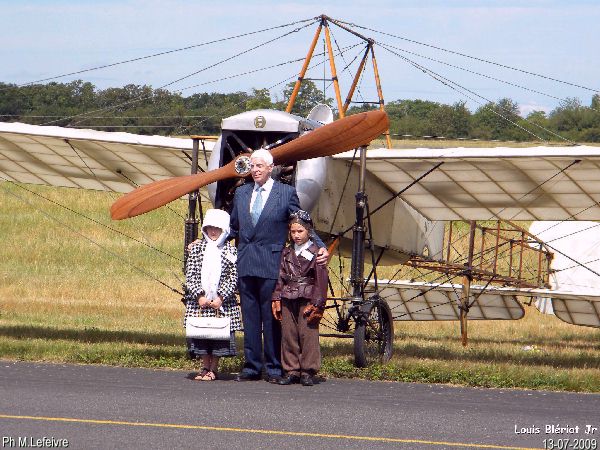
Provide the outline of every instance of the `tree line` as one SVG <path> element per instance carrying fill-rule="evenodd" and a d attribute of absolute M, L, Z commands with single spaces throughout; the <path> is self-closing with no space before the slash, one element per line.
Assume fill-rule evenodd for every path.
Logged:
<path fill-rule="evenodd" d="M 66 126 L 151 135 L 219 134 L 221 119 L 247 110 L 263 108 L 284 109 L 291 95 L 294 83 L 286 85 L 279 99 L 273 99 L 268 89 L 253 88 L 250 92 L 218 93 L 197 93 L 188 96 L 162 89 L 154 89 L 150 86 L 130 84 L 118 88 L 97 89 L 92 83 L 79 80 L 66 83 L 57 82 L 20 86 L 0 82 L 0 121 Z M 424 100 L 395 100 L 384 105 L 390 118 L 392 136 L 435 137 L 493 140 L 534 141 L 540 140 L 561 141 L 565 138 L 574 142 L 600 142 L 600 94 L 594 94 L 588 107 L 576 98 L 565 99 L 552 112 L 534 111 L 523 117 L 519 114 L 519 105 L 508 97 L 481 106 L 472 112 L 463 101 L 450 105 Z M 333 99 L 325 97 L 313 81 L 304 81 L 292 112 L 305 117 L 316 103 L 326 103 L 333 107 Z M 352 106 L 347 114 L 363 111 L 377 107 L 377 105 Z"/>

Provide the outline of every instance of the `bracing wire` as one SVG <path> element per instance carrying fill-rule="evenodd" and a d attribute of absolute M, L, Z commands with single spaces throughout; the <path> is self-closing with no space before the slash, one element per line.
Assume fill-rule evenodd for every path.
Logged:
<path fill-rule="evenodd" d="M 505 84 L 538 94 L 561 101 L 566 100 L 564 99 L 545 92 L 540 91 L 511 82 L 494 77 L 459 66 L 437 59 L 404 49 L 388 44 L 378 43 L 381 45 L 385 45 L 390 48 L 425 59 L 473 74 L 485 78 Z"/>
<path fill-rule="evenodd" d="M 87 163 L 75 146 L 67 139 L 64 139 L 69 146 L 75 153 L 77 156 L 86 167 L 92 176 L 100 182 L 101 182 L 97 175 Z M 121 171 L 120 175 L 124 178 L 128 180 L 133 186 L 138 187 L 137 184 L 123 173 Z M 183 219 L 184 217 L 172 208 L 166 204 L 167 209 L 178 216 Z M 110 195 L 114 198 L 114 191 L 107 191 L 109 195 Z"/>
<path fill-rule="evenodd" d="M 400 36 L 384 32 L 356 24 L 335 19 L 339 22 L 354 27 L 363 29 L 384 35 L 431 48 L 463 57 L 475 60 L 507 69 L 538 77 L 590 91 L 595 92 L 600 92 L 600 89 L 585 86 L 571 82 L 562 80 L 537 73 L 514 67 L 477 57 L 465 54 L 460 52 L 447 49 Z"/>
<path fill-rule="evenodd" d="M 350 66 L 355 62 L 362 52 L 362 51 L 358 53 L 357 54 L 352 60 L 350 63 L 347 63 L 346 59 L 341 51 L 340 47 L 334 34 L 330 26 L 330 34 L 335 44 L 339 54 L 340 54 L 345 65 L 345 66 L 340 73 L 343 74 L 350 71 L 349 70 Z M 332 80 L 328 86 L 329 88 L 333 82 Z"/>
<path fill-rule="evenodd" d="M 562 82 L 563 81 L 553 79 L 548 77 L 544 77 L 544 78 L 548 78 L 553 80 L 556 81 Z M 529 132 L 527 133 L 534 135 L 535 137 L 535 134 L 534 134 L 529 131 L 525 129 L 522 130 Z M 431 46 L 432 47 L 440 49 L 440 50 L 449 51 L 449 50 L 442 49 L 437 47 Z M 512 69 L 515 70 L 520 70 L 518 69 L 512 68 L 507 66 L 503 66 L 503 67 L 507 67 Z M 487 61 L 483 60 L 481 61 L 487 62 L 493 64 L 497 64 Z M 182 80 L 180 79 L 171 83 L 171 84 L 177 82 Z M 459 54 L 462 56 L 470 57 L 467 55 Z M 582 87 L 574 84 L 572 84 L 573 86 Z M 398 36 L 393 36 L 402 39 L 404 39 Z M 540 76 L 539 74 L 535 74 L 531 73 L 534 75 Z M 125 61 L 121 63 L 129 62 L 131 61 Z M 424 70 L 422 68 L 418 67 L 420 70 Z M 517 124 L 515 124 L 512 122 L 510 122 L 517 126 L 519 125 Z M 526 71 L 524 71 L 522 72 L 528 73 L 530 73 Z M 359 28 L 366 28 L 364 27 L 360 27 L 359 25 Z M 376 30 L 372 30 L 370 31 L 374 31 L 378 32 Z M 77 116 L 72 116 L 69 118 L 75 117 Z M 203 44 L 200 45 L 206 45 L 207 43 Z M 592 90 L 591 88 L 587 88 L 587 89 Z M 167 52 L 164 52 L 160 54 L 163 54 Z M 87 69 L 90 70 L 95 70 L 93 69 Z M 566 168 L 562 170 L 565 170 L 569 167 Z M 387 35 L 392 36 L 394 35 L 389 35 L 389 34 Z M 400 50 L 400 49 L 398 50 L 403 51 L 405 50 Z M 451 52 L 454 53 L 458 53 L 456 52 Z M 157 56 L 158 55 L 154 55 L 152 56 Z M 496 80 L 499 81 L 503 81 L 501 80 Z M 296 22 L 294 23 L 298 23 L 300 22 Z M 341 23 L 345 23 L 347 22 L 343 22 Z M 351 24 L 349 25 L 353 25 L 355 24 Z M 388 33 L 384 33 L 382 34 L 386 34 Z M 337 46 L 337 42 L 336 40 L 336 44 Z M 423 44 L 421 45 L 425 45 L 427 44 Z M 479 58 L 475 58 L 473 59 L 477 59 Z M 482 97 L 480 98 L 484 98 L 484 99 L 486 98 Z M 500 115 L 500 117 L 504 117 L 502 116 Z M 538 137 L 538 139 L 542 139 L 540 138 Z M 323 64 L 325 61 L 324 59 Z M 504 118 L 507 120 L 509 119 Z M 524 194 L 526 195 L 530 194 L 528 193 L 529 194 Z M 250 33 L 245 34 L 246 35 Z M 152 57 L 151 56 L 147 56 L 150 57 Z M 347 68 L 349 66 L 348 64 Z M 242 36 L 244 35 L 239 35 Z M 415 42 L 417 41 L 412 41 Z M 339 45 L 338 48 L 339 50 Z M 391 47 L 394 48 L 396 47 Z M 191 76 L 194 74 L 190 75 Z M 65 76 L 67 75 L 62 75 Z M 446 80 L 449 81 L 451 80 Z M 571 83 L 566 83 L 569 84 Z M 461 85 L 456 85 L 459 86 Z M 533 91 L 536 92 L 538 91 Z M 473 94 L 476 95 L 478 94 Z M 545 130 L 548 131 L 550 130 Z M 366 29 L 368 29 L 367 27 Z M 420 42 L 419 44 L 421 44 Z M 420 54 L 419 56 L 421 56 Z M 471 58 L 473 58 L 472 56 Z M 132 61 L 134 60 L 130 60 Z M 120 64 L 119 62 L 118 64 Z M 108 67 L 107 65 L 106 67 Z M 417 67 L 416 65 L 415 67 Z M 35 83 L 34 81 L 33 83 Z M 280 82 L 279 84 L 281 84 Z M 584 86 L 583 88 L 585 88 Z M 85 118 L 84 120 L 86 120 Z M 78 121 L 77 123 L 79 123 Z M 335 41 L 335 38 L 334 39 Z M 389 49 L 388 50 L 389 52 Z"/>
<path fill-rule="evenodd" d="M 212 64 L 206 66 L 189 74 L 180 77 L 161 86 L 156 89 L 163 89 L 174 84 L 196 75 L 200 73 L 213 68 L 240 56 L 246 54 L 255 50 L 292 34 L 296 33 L 311 25 L 309 24 L 303 26 L 287 32 L 276 37 L 265 41 L 257 45 L 248 48 L 231 56 L 222 59 Z M 72 119 L 103 111 L 113 110 L 117 108 L 141 101 L 151 98 L 148 96 L 142 95 L 122 103 L 108 107 L 98 109 L 84 113 L 68 116 L 67 119 Z M 44 125 L 49 125 L 56 122 L 56 120 L 41 124 Z M 81 121 L 77 121 L 72 125 L 77 125 Z"/>
<path fill-rule="evenodd" d="M 183 133 L 191 129 L 204 123 L 211 118 L 217 117 L 217 113 L 204 119 L 193 124 L 189 125 L 185 127 L 181 126 L 180 129 Z M 286 78 L 266 88 L 269 91 L 283 84 L 292 80 L 297 79 L 298 74 L 294 75 Z M 309 66 L 308 70 L 318 67 L 328 61 L 328 58 L 326 58 L 322 61 Z M 348 51 L 360 44 L 356 44 L 351 46 L 346 47 L 344 51 Z M 231 110 L 235 106 L 240 106 L 239 102 L 238 104 L 230 106 L 227 110 Z M 218 113 L 220 115 L 223 111 Z"/>
<path fill-rule="evenodd" d="M 404 60 L 411 65 L 437 81 L 489 110 L 493 113 L 514 126 L 542 141 L 547 142 L 547 139 L 543 138 L 495 110 L 487 105 L 465 93 L 467 92 L 486 101 L 490 105 L 493 101 L 445 77 L 390 49 L 385 45 L 380 44 L 382 48 Z M 556 133 L 541 125 L 524 118 L 522 120 L 556 137 L 573 145 L 578 144 Z M 507 113 L 511 112 L 502 108 Z"/>
<path fill-rule="evenodd" d="M 88 216 L 65 205 L 49 198 L 24 186 L 23 185 L 12 181 L 0 176 L 4 181 L 10 183 L 15 186 L 26 191 L 31 194 L 41 198 L 44 200 L 49 202 L 83 218 L 134 241 L 137 243 L 141 244 L 154 251 L 177 261 L 182 262 L 181 259 L 147 243 L 139 240 L 134 237 L 127 234 L 122 231 L 112 227 L 92 217 Z"/>
<path fill-rule="evenodd" d="M 180 295 L 184 293 L 170 286 L 166 283 L 147 271 L 135 265 L 117 253 L 100 244 L 56 217 L 37 207 L 21 196 L 11 191 L 4 186 L 0 184 L 0 188 L 10 195 L 18 199 L 18 200 L 36 210 L 51 220 L 66 228 L 73 233 L 83 238 L 112 256 L 124 262 L 138 272 L 159 283 L 171 291 Z"/>
<path fill-rule="evenodd" d="M 566 166 L 562 168 L 556 173 L 537 185 L 529 191 L 521 196 L 515 201 L 519 202 L 531 194 L 538 190 L 547 183 L 551 181 L 565 172 L 572 167 L 580 163 L 582 160 L 575 159 L 570 163 Z M 538 196 L 532 199 L 527 203 L 523 206 L 529 206 L 542 195 L 545 193 L 541 192 Z M 496 216 L 504 211 L 506 207 L 500 210 L 496 215 Z M 511 218 L 512 221 L 519 213 L 515 213 Z M 487 220 L 494 220 L 491 218 Z"/>
<path fill-rule="evenodd" d="M 175 49 L 135 58 L 90 68 L 63 74 L 53 76 L 18 85 L 17 87 L 29 86 L 34 84 L 65 77 L 116 66 L 151 58 L 188 50 L 217 43 L 240 38 L 264 32 L 308 22 L 314 22 L 313 18 L 292 22 L 287 24 L 279 25 L 263 29 L 218 39 Z M 10 89 L 13 87 L 6 87 L 0 88 L 0 91 Z"/>
<path fill-rule="evenodd" d="M 305 58 L 298 58 L 280 63 L 267 66 L 224 77 L 177 89 L 172 92 L 180 93 L 186 90 L 235 78 L 267 70 L 302 61 Z M 200 119 L 208 120 L 218 116 L 215 114 L 210 116 L 204 115 L 160 116 L 162 115 L 152 116 L 90 116 L 82 118 L 80 122 L 87 121 L 93 119 Z M 142 128 L 146 127 L 155 128 L 172 128 L 177 125 L 100 125 L 89 124 L 85 125 L 70 125 L 70 127 L 77 128 L 93 127 L 94 128 Z M 50 118 L 62 120 L 68 119 L 70 116 L 44 115 L 28 115 L 6 114 L 0 114 L 0 116 L 5 117 Z M 339 52 L 346 52 L 356 46 L 348 46 Z M 243 103 L 238 103 L 233 106 L 239 106 Z M 198 121 L 194 126 L 203 123 Z M 323 55 L 323 52 L 315 55 L 318 56 Z M 180 129 L 184 125 L 179 125 Z"/>
<path fill-rule="evenodd" d="M 179 258 L 152 245 L 148 242 L 145 242 L 95 219 L 71 208 L 63 204 L 51 199 L 20 184 L 5 178 L 0 175 L 0 179 L 12 184 L 17 187 L 48 202 L 53 204 L 70 212 L 107 229 L 122 236 L 132 240 L 135 242 L 143 245 L 162 256 L 168 257 L 177 261 L 184 262 Z M 181 283 L 182 280 L 174 271 L 170 270 L 171 273 L 177 281 Z"/>
<path fill-rule="evenodd" d="M 350 176 L 351 172 L 358 150 L 359 149 L 355 149 L 352 159 L 348 165 L 348 170 L 344 182 L 338 203 L 333 217 L 331 221 L 331 225 L 329 230 L 329 234 L 332 234 L 333 228 L 335 224 L 339 211 L 341 207 L 343 197 L 346 191 L 347 186 Z"/>
<path fill-rule="evenodd" d="M 594 270 L 582 263 L 573 258 L 561 251 L 549 244 L 546 244 L 550 249 L 561 255 L 565 257 L 576 264 L 577 266 L 581 267 L 586 270 L 599 277 L 600 277 L 600 273 Z"/>
<path fill-rule="evenodd" d="M 289 60 L 282 63 L 272 65 L 248 71 L 193 85 L 178 89 L 174 91 L 180 93 L 186 90 L 222 81 L 227 80 L 254 73 L 302 61 L 305 58 L 297 58 L 299 59 Z M 200 125 L 210 119 L 222 115 L 223 109 L 217 113 L 209 116 L 204 115 L 200 116 L 167 116 L 162 118 L 181 118 L 183 117 L 192 119 L 196 118 L 200 118 L 204 120 L 185 127 L 186 131 L 193 127 Z M 158 128 L 173 128 L 175 125 L 126 125 L 122 126 L 112 125 L 108 126 L 86 125 L 87 127 L 100 128 L 127 128 L 141 128 L 145 127 Z M 161 118 L 161 116 L 136 117 L 132 116 L 120 116 L 119 118 L 127 119 L 136 118 Z M 225 111 L 230 110 L 236 106 L 240 106 L 247 100 L 244 100 L 231 106 Z M 183 131 L 185 125 L 179 125 L 175 132 Z M 349 46 L 344 48 L 341 52 L 346 52 L 355 46 Z M 101 117 L 92 117 L 96 119 L 116 118 L 109 116 Z M 90 118 L 84 118 L 80 121 L 88 120 Z M 315 56 L 321 56 L 324 53 L 320 53 Z M 79 127 L 77 125 L 69 127 Z M 60 116 L 64 120 L 64 116 Z"/>
<path fill-rule="evenodd" d="M 540 183 L 535 187 L 521 197 L 518 201 L 534 192 L 545 184 L 553 179 L 571 167 L 579 162 L 579 160 L 576 160 L 571 163 L 565 167 L 561 169 L 555 174 L 554 174 L 547 179 Z M 418 179 L 405 188 L 399 193 L 395 194 L 393 198 L 397 197 L 401 193 L 405 191 L 411 186 L 422 178 L 426 175 L 424 174 Z M 392 277 L 391 280 L 395 279 L 402 269 L 401 266 Z M 565 255 L 567 257 L 579 265 L 583 265 L 577 261 Z M 587 269 L 596 274 L 596 272 L 591 269 L 587 268 Z M 377 207 L 371 214 L 379 209 Z M 431 170 L 425 174 L 429 173 L 434 169 L 429 169 Z M 377 293 L 380 294 L 383 288 Z M 433 168 L 437 169 L 438 166 Z M 491 282 L 491 280 L 487 283 Z"/>

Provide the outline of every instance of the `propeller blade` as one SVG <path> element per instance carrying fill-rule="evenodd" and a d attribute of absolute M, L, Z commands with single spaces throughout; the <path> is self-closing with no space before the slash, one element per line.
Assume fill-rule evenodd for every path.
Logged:
<path fill-rule="evenodd" d="M 301 160 L 332 155 L 355 148 L 368 143 L 389 128 L 389 120 L 385 112 L 378 110 L 349 116 L 321 127 L 294 140 L 277 147 L 271 151 L 275 164 L 289 164 Z M 249 172 L 249 154 L 242 154 L 226 165 L 212 171 L 157 181 L 136 189 L 117 200 L 111 207 L 111 216 L 115 221 L 136 216 L 148 212 L 175 200 L 188 193 L 214 182 L 230 178 L 246 176 Z"/>
<path fill-rule="evenodd" d="M 211 183 L 236 176 L 235 167 L 235 159 L 228 164 L 213 171 L 161 180 L 149 184 L 138 188 L 115 201 L 110 209 L 112 220 L 119 220 L 136 216 L 153 210 L 179 198 L 184 195 Z"/>
<path fill-rule="evenodd" d="M 379 109 L 346 117 L 323 126 L 294 140 L 275 148 L 271 152 L 276 165 L 293 163 L 301 160 L 334 155 L 364 145 L 368 145 L 371 141 L 389 128 L 389 120 L 387 114 Z"/>

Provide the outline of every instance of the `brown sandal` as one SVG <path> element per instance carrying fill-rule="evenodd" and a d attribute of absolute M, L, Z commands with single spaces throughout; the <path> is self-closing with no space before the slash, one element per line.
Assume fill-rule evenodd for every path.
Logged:
<path fill-rule="evenodd" d="M 194 378 L 194 380 L 199 381 L 205 380 L 205 378 L 210 371 L 208 368 L 204 367 Z"/>

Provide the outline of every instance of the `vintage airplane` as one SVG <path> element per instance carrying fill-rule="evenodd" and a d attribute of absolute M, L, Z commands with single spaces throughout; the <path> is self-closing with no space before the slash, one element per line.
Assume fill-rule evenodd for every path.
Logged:
<path fill-rule="evenodd" d="M 467 320 L 507 320 L 523 318 L 524 310 L 520 299 L 550 299 L 556 316 L 571 324 L 600 327 L 599 271 L 586 264 L 595 258 L 584 253 L 572 254 L 573 245 L 558 246 L 535 237 L 553 227 L 552 240 L 565 235 L 559 231 L 566 222 L 600 220 L 600 147 L 463 148 L 391 150 L 387 122 L 372 41 L 338 24 L 366 41 L 366 49 L 345 103 L 341 101 L 327 24 L 333 19 L 322 17 L 286 112 L 269 110 L 248 111 L 222 120 L 222 134 L 215 143 L 204 135 L 183 139 L 0 122 L 0 181 L 103 190 L 127 193 L 110 208 L 113 219 L 125 219 L 158 208 L 189 193 L 184 247 L 198 236 L 199 198 L 212 203 L 215 207 L 229 209 L 235 189 L 248 178 L 250 151 L 260 148 L 270 149 L 277 165 L 275 177 L 296 187 L 303 208 L 312 212 L 318 231 L 331 246 L 331 253 L 340 256 L 337 270 L 330 266 L 332 282 L 328 314 L 322 323 L 327 335 L 354 338 L 355 363 L 362 367 L 374 359 L 388 359 L 392 353 L 393 321 L 460 321 L 463 343 L 467 342 Z M 320 104 L 305 118 L 289 113 L 322 28 L 325 32 L 340 119 L 334 122 L 330 107 Z M 372 59 L 381 110 L 344 117 L 369 53 Z M 584 282 L 565 283 L 563 277 L 575 268 L 589 275 Z M 388 148 L 366 150 L 366 146 L 380 134 L 386 134 Z M 531 233 L 517 225 L 514 221 L 535 221 Z M 414 269 L 404 280 L 398 265 Z M 381 276 L 383 266 L 395 267 L 386 271 L 394 275 Z M 352 258 L 350 267 L 342 262 L 345 257 Z M 545 225 L 545 221 L 560 221 L 559 225 Z M 455 226 L 455 221 L 464 221 L 467 225 Z M 550 265 L 562 261 L 558 269 Z"/>
<path fill-rule="evenodd" d="M 335 336 L 354 337 L 357 364 L 364 365 L 374 358 L 390 358 L 392 346 L 394 320 L 460 320 L 466 337 L 466 319 L 483 320 L 520 319 L 525 312 L 517 296 L 552 298 L 555 314 L 569 323 L 599 327 L 600 323 L 600 297 L 589 291 L 551 289 L 550 271 L 552 249 L 511 221 L 600 219 L 600 208 L 595 200 L 600 197 L 600 148 L 580 146 L 576 147 L 465 149 L 365 150 L 364 146 L 387 129 L 387 115 L 379 111 L 362 113 L 332 122 L 328 107 L 320 106 L 307 118 L 270 110 L 249 111 L 223 120 L 223 132 L 215 144 L 200 137 L 190 140 L 6 123 L 0 123 L 0 177 L 6 181 L 127 192 L 110 210 L 114 218 L 121 219 L 141 214 L 202 188 L 201 194 L 217 207 L 229 208 L 233 192 L 248 176 L 248 151 L 261 147 L 270 149 L 278 166 L 276 177 L 297 187 L 302 207 L 313 212 L 319 234 L 334 241 L 335 254 L 353 258 L 353 267 L 337 277 L 342 286 L 350 277 L 350 285 L 331 295 L 329 323 Z M 384 280 L 377 276 L 378 266 L 405 264 L 418 269 L 445 274 L 443 281 Z M 468 222 L 468 254 L 464 261 L 449 250 L 457 242 L 447 222 L 459 220 Z M 195 196 L 191 196 L 186 241 L 194 239 L 197 228 Z M 522 270 L 531 251 L 539 263 L 533 278 L 528 280 Z M 365 249 L 371 256 L 371 275 L 364 277 Z M 509 245 L 511 263 L 504 268 L 499 261 Z M 474 222 L 499 220 L 485 227 Z M 190 167 L 200 168 L 200 173 L 190 175 Z"/>

